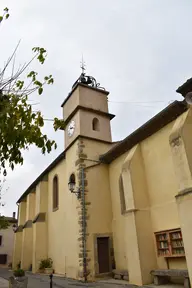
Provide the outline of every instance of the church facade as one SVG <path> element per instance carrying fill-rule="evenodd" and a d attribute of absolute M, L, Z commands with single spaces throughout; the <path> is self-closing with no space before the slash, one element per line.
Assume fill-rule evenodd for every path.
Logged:
<path fill-rule="evenodd" d="M 108 92 L 98 86 L 94 78 L 82 74 L 74 86 L 62 105 L 64 120 L 66 124 L 65 135 L 65 149 L 38 177 L 21 196 L 18 202 L 18 227 L 15 233 L 13 268 L 20 262 L 23 269 L 28 270 L 31 265 L 34 273 L 38 272 L 40 260 L 50 257 L 53 261 L 53 267 L 56 274 L 61 274 L 71 278 L 92 280 L 104 275 L 108 275 L 115 269 L 129 276 L 129 282 L 137 285 L 148 284 L 152 282 L 150 271 L 156 269 L 188 269 L 189 275 L 192 282 L 192 168 L 192 110 L 185 101 L 186 94 L 192 90 L 192 81 L 189 80 L 177 89 L 184 97 L 184 101 L 175 101 L 146 123 L 123 140 L 116 143 L 112 142 L 110 121 L 115 117 L 108 110 Z"/>

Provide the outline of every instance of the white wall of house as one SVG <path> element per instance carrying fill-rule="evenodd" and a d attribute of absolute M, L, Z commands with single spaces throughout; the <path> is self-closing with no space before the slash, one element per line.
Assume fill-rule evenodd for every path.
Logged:
<path fill-rule="evenodd" d="M 0 247 L 0 255 L 5 254 L 7 254 L 7 263 L 5 264 L 8 264 L 12 262 L 12 258 L 14 242 L 14 236 L 13 227 L 12 229 L 13 224 L 11 223 L 8 229 L 2 230 L 0 230 L 0 236 L 2 236 L 2 239 Z"/>

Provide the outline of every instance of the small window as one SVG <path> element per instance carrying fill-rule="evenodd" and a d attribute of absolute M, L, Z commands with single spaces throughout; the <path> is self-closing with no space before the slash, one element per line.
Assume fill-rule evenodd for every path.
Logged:
<path fill-rule="evenodd" d="M 98 119 L 96 118 L 94 118 L 92 122 L 92 129 L 95 131 L 99 131 L 100 129 L 100 124 Z"/>
<path fill-rule="evenodd" d="M 59 203 L 59 187 L 58 180 L 58 176 L 55 176 L 53 180 L 53 210 L 54 210 L 58 209 Z"/>
<path fill-rule="evenodd" d="M 76 183 L 75 176 L 75 174 L 71 174 L 69 179 L 69 183 L 70 182 L 74 184 Z"/>
<path fill-rule="evenodd" d="M 2 244 L 2 235 L 0 235 L 0 247 Z"/>

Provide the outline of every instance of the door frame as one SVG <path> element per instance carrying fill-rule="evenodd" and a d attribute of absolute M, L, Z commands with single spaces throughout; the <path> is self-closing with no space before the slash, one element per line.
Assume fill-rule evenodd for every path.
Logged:
<path fill-rule="evenodd" d="M 112 272 L 112 255 L 113 244 L 112 237 L 112 233 L 103 233 L 101 234 L 95 234 L 93 235 L 94 241 L 94 260 L 95 274 L 96 278 L 98 276 L 106 276 L 111 274 Z M 97 239 L 100 238 L 109 238 L 109 249 L 108 253 L 109 257 L 109 267 L 110 271 L 106 273 L 99 273 L 99 267 L 98 256 L 98 252 Z"/>

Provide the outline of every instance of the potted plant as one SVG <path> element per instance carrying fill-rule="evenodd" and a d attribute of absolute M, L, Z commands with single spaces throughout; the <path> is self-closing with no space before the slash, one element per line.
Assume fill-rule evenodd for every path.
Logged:
<path fill-rule="evenodd" d="M 52 266 L 53 262 L 51 258 L 46 258 L 48 259 L 44 259 L 40 261 L 39 270 L 44 271 L 44 273 L 48 274 L 52 274 L 53 273 L 53 269 Z"/>
<path fill-rule="evenodd" d="M 10 286 L 8 287 L 14 288 L 18 287 L 22 288 L 26 288 L 28 283 L 28 279 L 25 275 L 25 271 L 19 268 L 20 269 L 18 269 L 13 272 L 13 276 L 9 278 L 9 282 Z"/>
<path fill-rule="evenodd" d="M 17 265 L 17 269 L 20 269 L 21 267 L 21 260 Z"/>

